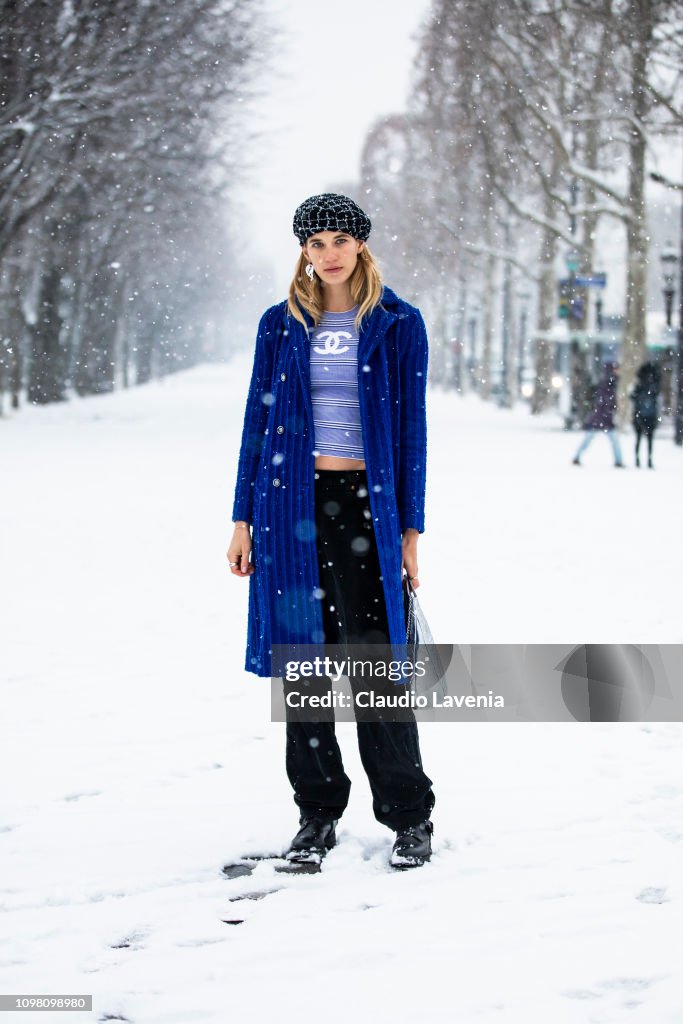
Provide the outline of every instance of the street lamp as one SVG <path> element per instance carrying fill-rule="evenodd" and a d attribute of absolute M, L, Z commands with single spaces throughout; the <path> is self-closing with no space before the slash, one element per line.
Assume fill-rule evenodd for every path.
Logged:
<path fill-rule="evenodd" d="M 572 248 L 567 251 L 565 255 L 565 262 L 568 272 L 575 275 L 579 269 L 581 260 L 580 258 L 580 254 L 577 249 Z"/>
<path fill-rule="evenodd" d="M 672 326 L 672 318 L 673 300 L 675 292 L 675 283 L 676 267 L 678 260 L 678 255 L 672 243 L 669 240 L 662 251 L 660 258 L 664 285 L 663 292 L 665 301 L 666 319 L 667 328 Z"/>
<path fill-rule="evenodd" d="M 677 337 L 678 345 L 677 358 L 674 363 L 675 371 L 675 381 L 676 407 L 674 421 L 674 441 L 676 445 L 683 446 L 683 201 L 680 205 L 680 245 L 681 255 L 678 261 L 679 277 L 678 312 L 678 326 Z M 667 288 L 666 281 L 667 274 L 674 271 L 675 263 L 672 259 L 672 253 L 675 261 L 676 253 L 672 246 L 666 246 L 669 251 L 662 255 L 662 262 L 664 266 L 665 288 Z M 651 179 L 663 184 L 668 184 L 661 174 L 650 172 Z M 667 308 L 667 324 L 670 324 L 670 313 Z M 664 264 L 664 254 L 668 258 Z M 680 185 L 673 187 L 683 188 Z M 673 306 L 673 294 L 671 304 Z M 671 286 L 673 288 L 673 280 Z"/>
<path fill-rule="evenodd" d="M 569 322 L 582 320 L 583 312 L 582 304 L 576 294 L 576 277 L 581 265 L 581 254 L 577 249 L 571 248 L 565 252 L 565 263 L 569 276 L 569 299 L 568 318 Z"/>
<path fill-rule="evenodd" d="M 568 299 L 567 318 L 570 337 L 570 343 L 561 349 L 561 372 L 564 378 L 565 387 L 563 393 L 565 400 L 565 429 L 569 430 L 573 427 L 576 400 L 575 389 L 575 365 L 577 361 L 577 350 L 578 342 L 574 333 L 578 330 L 584 314 L 582 301 L 577 295 L 576 278 L 582 262 L 582 255 L 574 246 L 565 252 L 564 259 L 569 276 L 568 285 Z"/>

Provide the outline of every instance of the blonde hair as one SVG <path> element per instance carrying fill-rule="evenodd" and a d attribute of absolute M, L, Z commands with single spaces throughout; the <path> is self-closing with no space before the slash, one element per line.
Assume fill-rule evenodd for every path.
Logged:
<path fill-rule="evenodd" d="M 353 303 L 360 305 L 355 320 L 356 327 L 359 331 L 363 317 L 370 314 L 380 300 L 382 292 L 382 278 L 378 265 L 366 245 L 358 252 L 358 261 L 348 281 Z M 312 281 L 304 271 L 308 261 L 302 249 L 296 267 L 294 277 L 290 285 L 287 303 L 289 313 L 303 325 L 308 333 L 308 327 L 301 309 L 308 311 L 317 327 L 324 311 L 324 291 L 320 278 L 315 274 Z"/>

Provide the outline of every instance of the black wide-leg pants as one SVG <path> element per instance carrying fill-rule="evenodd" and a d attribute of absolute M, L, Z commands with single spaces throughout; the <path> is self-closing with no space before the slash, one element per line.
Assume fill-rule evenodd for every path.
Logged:
<path fill-rule="evenodd" d="M 315 470 L 315 497 L 317 544 L 325 642 L 331 644 L 389 644 L 389 633 L 384 595 L 365 470 Z M 431 781 L 423 771 L 416 723 L 412 711 L 405 709 L 402 721 L 357 721 L 357 730 L 360 756 L 370 784 L 375 818 L 393 830 L 427 820 L 435 802 Z M 286 769 L 301 816 L 312 815 L 326 820 L 339 819 L 347 806 L 351 783 L 344 770 L 335 730 L 333 714 L 327 721 L 310 722 L 287 721 Z"/>

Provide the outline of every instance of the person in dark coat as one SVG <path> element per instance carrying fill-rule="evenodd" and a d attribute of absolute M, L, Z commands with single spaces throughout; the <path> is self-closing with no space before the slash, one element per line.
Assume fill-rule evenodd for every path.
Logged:
<path fill-rule="evenodd" d="M 245 668 L 259 676 L 272 676 L 278 652 L 312 644 L 371 645 L 406 651 L 404 574 L 418 587 L 417 541 L 425 526 L 427 334 L 421 313 L 382 283 L 379 269 L 366 243 L 372 224 L 362 209 L 347 196 L 327 193 L 308 198 L 295 212 L 293 226 L 301 251 L 287 300 L 267 309 L 260 321 L 245 414 L 233 507 L 234 533 L 227 552 L 232 575 L 249 579 L 249 608 Z M 415 717 L 409 708 L 400 720 L 357 720 L 358 746 L 372 792 L 375 817 L 396 833 L 391 862 L 398 867 L 419 866 L 431 857 L 433 790 L 422 765 Z M 309 722 L 287 711 L 286 768 L 300 814 L 300 828 L 286 856 L 293 862 L 319 861 L 336 842 L 335 826 L 347 806 L 351 782 L 344 771 L 332 714 Z"/>
<path fill-rule="evenodd" d="M 638 368 L 636 382 L 630 394 L 630 398 L 633 404 L 633 415 L 632 422 L 636 434 L 635 451 L 635 465 L 640 468 L 640 457 L 639 453 L 641 440 L 643 435 L 647 438 L 648 452 L 648 467 L 653 469 L 653 441 L 654 433 L 660 421 L 659 406 L 659 398 L 661 386 L 660 371 L 656 364 L 650 362 L 646 362 Z"/>
<path fill-rule="evenodd" d="M 617 408 L 617 395 L 618 365 L 613 363 L 605 363 L 603 371 L 603 375 L 594 395 L 590 414 L 583 426 L 585 433 L 584 437 L 576 452 L 573 461 L 573 465 L 581 465 L 580 458 L 582 454 L 592 442 L 598 432 L 604 433 L 610 442 L 613 450 L 615 467 L 624 468 L 623 460 L 617 432 L 614 423 L 614 418 Z"/>

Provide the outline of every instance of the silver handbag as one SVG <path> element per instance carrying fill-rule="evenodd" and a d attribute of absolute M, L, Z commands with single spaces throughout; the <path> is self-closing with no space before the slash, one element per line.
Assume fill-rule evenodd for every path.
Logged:
<path fill-rule="evenodd" d="M 430 628 L 411 581 L 406 575 L 404 579 L 404 605 L 406 621 L 406 640 L 408 651 L 408 657 L 414 666 L 417 661 L 424 662 L 425 672 L 418 674 L 414 668 L 410 685 L 413 692 L 426 692 L 438 687 L 442 694 L 446 693 L 445 675 L 447 666 L 444 662 L 438 647 L 434 642 Z"/>

